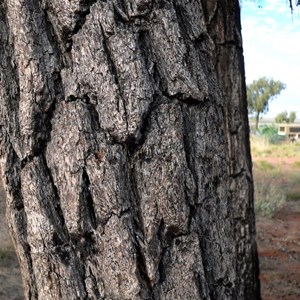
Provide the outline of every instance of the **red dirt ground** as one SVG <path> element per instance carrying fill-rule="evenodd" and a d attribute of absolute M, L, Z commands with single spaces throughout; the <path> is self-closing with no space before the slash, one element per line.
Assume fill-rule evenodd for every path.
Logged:
<path fill-rule="evenodd" d="M 297 202 L 287 202 L 285 206 L 270 219 L 262 218 L 258 218 L 257 223 L 257 241 L 260 260 L 262 295 L 263 300 L 300 300 L 300 198 Z"/>

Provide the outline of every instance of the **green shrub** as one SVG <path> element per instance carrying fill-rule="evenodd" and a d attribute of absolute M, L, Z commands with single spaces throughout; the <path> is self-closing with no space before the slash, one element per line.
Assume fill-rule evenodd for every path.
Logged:
<path fill-rule="evenodd" d="M 275 134 L 275 135 L 270 136 L 269 139 L 270 143 L 273 144 L 280 144 L 286 142 L 286 137 L 282 135 Z"/>
<path fill-rule="evenodd" d="M 273 124 L 271 125 L 263 125 L 258 128 L 256 132 L 256 135 L 261 136 L 270 137 L 276 135 L 277 135 L 278 131 L 278 127 Z"/>
<path fill-rule="evenodd" d="M 276 183 L 271 180 L 267 181 L 261 182 L 254 182 L 255 194 L 255 210 L 257 214 L 266 217 L 272 217 L 275 212 L 280 208 L 281 208 L 286 201 L 286 196 L 281 189 L 277 187 Z"/>
<path fill-rule="evenodd" d="M 273 125 L 263 125 L 259 127 L 255 134 L 258 137 L 264 138 L 271 144 L 280 144 L 286 142 L 286 137 L 282 135 L 278 135 L 278 129 L 276 125 L 272 124 Z"/>

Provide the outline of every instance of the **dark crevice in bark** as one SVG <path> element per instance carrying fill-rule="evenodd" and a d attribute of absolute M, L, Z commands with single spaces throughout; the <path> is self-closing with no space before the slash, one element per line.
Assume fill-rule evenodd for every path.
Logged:
<path fill-rule="evenodd" d="M 82 287 L 82 290 L 80 300 L 90 300 L 90 298 L 88 296 L 88 289 L 86 285 L 85 278 L 85 266 L 81 258 L 79 261 L 78 257 L 76 260 L 77 266 L 76 270 L 79 274 L 78 283 L 80 283 Z"/>
<path fill-rule="evenodd" d="M 31 254 L 31 250 L 30 246 L 27 242 L 21 241 L 21 246 L 22 246 L 25 253 L 25 257 L 24 257 L 27 262 L 29 279 L 30 280 L 28 290 L 28 299 L 31 300 L 39 299 L 35 276 L 33 268 L 33 264 Z"/>
<path fill-rule="evenodd" d="M 120 97 L 123 104 L 124 113 L 125 115 L 126 125 L 127 131 L 128 129 L 128 114 L 127 109 L 126 102 L 123 91 L 124 90 L 120 81 L 119 82 L 119 77 L 116 64 L 115 63 L 111 50 L 110 50 L 107 38 L 106 38 L 104 30 L 101 24 L 100 23 L 102 37 L 103 45 L 104 52 L 106 56 L 109 69 L 113 77 L 118 88 L 119 94 Z"/>
<path fill-rule="evenodd" d="M 100 117 L 98 112 L 96 108 L 96 105 L 92 103 L 91 99 L 88 94 L 83 95 L 83 96 L 85 100 L 84 100 L 87 105 L 87 109 L 89 110 L 91 118 L 91 124 L 93 136 L 94 136 L 95 144 L 98 145 L 98 139 L 97 134 L 101 132 L 102 132 L 107 135 L 110 135 L 100 127 Z M 86 157 L 87 158 L 90 154 L 89 152 Z"/>
<path fill-rule="evenodd" d="M 31 163 L 36 156 L 34 155 L 29 155 L 27 156 L 23 159 L 21 161 L 21 169 L 24 169 L 27 165 L 27 164 Z"/>
<path fill-rule="evenodd" d="M 129 175 L 128 173 L 129 181 L 129 183 L 131 204 L 133 212 L 133 224 L 136 229 L 137 229 L 136 233 L 139 234 L 141 232 L 140 237 L 136 237 L 138 244 L 140 239 L 144 239 L 145 231 L 144 233 L 143 227 L 144 229 L 143 219 L 141 213 L 140 200 L 138 190 L 137 188 L 138 186 L 136 178 L 135 163 L 136 163 L 134 155 L 133 156 L 132 152 L 128 154 L 129 159 L 128 168 Z"/>
<path fill-rule="evenodd" d="M 82 203 L 83 207 L 86 207 L 87 211 L 87 216 L 84 215 L 81 217 L 89 223 L 87 226 L 89 225 L 93 228 L 91 229 L 96 229 L 97 227 L 96 216 L 93 199 L 91 193 L 89 189 L 90 185 L 90 180 L 88 175 L 85 169 L 83 169 L 82 174 L 82 193 L 81 191 Z M 86 220 L 86 217 L 88 217 L 89 220 Z"/>
<path fill-rule="evenodd" d="M 231 172 L 229 176 L 230 178 L 235 179 L 239 177 L 241 177 L 245 176 L 246 172 L 247 171 L 243 168 L 242 168 L 238 171 L 240 172 Z"/>
<path fill-rule="evenodd" d="M 51 185 L 52 190 L 53 194 L 53 200 L 55 200 L 51 204 L 53 207 L 54 211 L 52 211 L 53 216 L 49 216 L 49 220 L 53 222 L 55 220 L 57 221 L 53 224 L 56 229 L 58 233 L 63 234 L 62 236 L 63 240 L 67 240 L 69 236 L 68 229 L 67 229 L 62 209 L 60 203 L 60 199 L 58 189 L 55 184 L 54 178 L 53 178 L 51 169 L 48 167 L 47 162 L 45 155 L 46 154 L 42 154 L 43 163 L 46 170 L 49 181 Z M 47 207 L 46 210 L 47 212 Z"/>
<path fill-rule="evenodd" d="M 119 89 L 120 94 L 122 92 L 122 88 L 120 86 L 120 81 L 119 83 L 117 68 L 114 61 L 112 56 L 111 51 L 109 48 L 108 42 L 103 28 L 101 24 L 101 32 L 102 36 L 104 53 L 106 54 L 107 61 L 109 66 L 109 69 L 114 78 L 115 82 Z"/>
<path fill-rule="evenodd" d="M 196 170 L 195 154 L 193 150 L 194 149 L 192 140 L 192 144 L 189 137 L 189 134 L 192 130 L 191 126 L 194 126 L 191 122 L 190 116 L 188 114 L 187 110 L 184 105 L 181 105 L 181 109 L 183 118 L 183 143 L 185 155 L 186 160 L 188 168 L 190 171 L 194 181 L 195 187 L 195 199 L 198 199 L 198 176 Z M 198 104 L 199 106 L 199 101 Z"/>
<path fill-rule="evenodd" d="M 152 73 L 152 77 L 155 84 L 155 88 L 161 93 L 161 91 L 164 91 L 163 87 L 161 86 L 163 86 L 160 74 L 157 63 L 154 59 L 153 65 L 151 67 Z"/>
<path fill-rule="evenodd" d="M 60 260 L 65 266 L 69 266 L 70 262 L 70 258 L 71 256 L 70 251 L 70 247 L 68 243 L 65 242 L 67 241 L 63 241 L 57 232 L 54 232 L 53 235 L 52 239 L 52 243 L 54 248 L 54 253 L 58 256 Z"/>
<path fill-rule="evenodd" d="M 208 298 L 206 293 L 205 292 L 204 290 L 203 292 L 203 287 L 204 283 L 202 283 L 203 279 L 203 276 L 197 272 L 194 272 L 194 277 L 195 283 L 197 287 L 197 291 L 198 289 L 200 299 L 205 300 L 212 300 Z"/>
<path fill-rule="evenodd" d="M 0 136 L 0 142 L 2 137 L 5 149 L 4 147 L 3 151 L 9 156 L 8 160 L 11 164 L 9 166 L 8 163 L 4 169 L 5 174 L 3 179 L 9 190 L 8 191 L 12 196 L 13 201 L 13 205 L 10 209 L 15 209 L 18 211 L 24 210 L 24 204 L 22 195 L 21 190 L 21 180 L 18 172 L 15 171 L 17 169 L 21 170 L 21 163 L 17 154 L 11 144 L 8 134 L 3 126 L 0 126 L 2 133 Z M 17 176 L 11 176 L 11 174 L 18 174 Z M 15 170 L 12 168 L 17 168 Z"/>
<path fill-rule="evenodd" d="M 38 293 L 35 276 L 33 268 L 33 264 L 31 254 L 31 249 L 29 244 L 27 241 L 27 226 L 26 215 L 24 211 L 23 210 L 21 218 L 19 215 L 17 222 L 15 218 L 11 221 L 14 222 L 17 227 L 14 226 L 14 231 L 16 228 L 19 232 L 13 232 L 14 236 L 18 236 L 19 238 L 17 242 L 19 243 L 19 247 L 23 248 L 24 253 L 22 257 L 26 264 L 28 269 L 27 277 L 28 281 L 28 289 L 25 290 L 29 293 L 28 299 L 32 299 L 33 300 L 38 299 Z M 20 219 L 22 219 L 22 221 L 20 224 Z"/>
<path fill-rule="evenodd" d="M 118 213 L 111 211 L 99 222 L 98 222 L 104 229 L 112 217 L 116 217 L 120 219 L 125 216 L 129 216 L 131 217 L 132 210 L 131 207 L 129 207 L 124 209 Z"/>
<path fill-rule="evenodd" d="M 202 103 L 199 100 L 192 97 L 188 97 L 184 94 L 182 93 L 178 93 L 174 95 L 169 95 L 165 93 L 164 94 L 165 96 L 171 99 L 179 100 L 189 105 L 194 106 L 200 105 Z M 203 100 L 204 101 L 208 100 L 207 99 L 206 96 Z"/>
<path fill-rule="evenodd" d="M 211 57 L 212 55 L 210 47 L 205 47 L 205 45 L 212 43 L 212 39 L 211 38 L 207 32 L 204 32 L 200 34 L 193 42 L 195 49 L 199 51 L 205 58 L 206 56 L 208 60 L 211 60 Z"/>
<path fill-rule="evenodd" d="M 220 300 L 214 296 L 214 285 L 215 285 L 213 276 L 211 274 L 211 269 L 209 264 L 208 264 L 206 256 L 207 254 L 205 243 L 205 232 L 203 232 L 201 227 L 201 229 L 197 232 L 198 234 L 199 242 L 201 257 L 202 255 L 203 264 L 203 268 L 205 281 L 207 285 L 208 292 L 210 300 Z M 201 216 L 201 205 L 197 205 L 197 212 L 194 214 L 198 220 L 197 220 L 201 225 L 201 221 L 199 220 L 199 216 Z"/>
<path fill-rule="evenodd" d="M 85 266 L 85 275 L 87 272 L 87 268 L 89 269 L 89 273 L 88 278 L 90 278 L 92 282 L 92 292 L 93 292 L 95 297 L 96 297 L 95 299 L 103 300 L 105 299 L 101 297 L 100 294 L 99 290 L 97 286 L 98 284 L 97 285 L 97 280 L 94 275 L 91 269 L 87 266 Z M 85 284 L 85 288 L 87 291 L 87 289 Z M 88 298 L 88 300 L 89 300 L 92 298 Z M 89 295 L 88 292 L 87 295 Z"/>
<path fill-rule="evenodd" d="M 33 161 L 35 157 L 39 157 L 41 154 L 45 157 L 45 152 L 49 141 L 51 137 L 52 126 L 51 122 L 56 108 L 56 100 L 55 98 L 46 112 L 45 112 L 41 115 L 39 114 L 35 116 L 36 121 L 35 124 L 35 132 L 39 132 L 40 130 L 39 124 L 42 119 L 43 123 L 43 124 L 45 136 L 43 139 L 39 140 L 33 149 L 32 153 L 29 154 L 24 157 L 21 161 L 21 169 L 23 169 L 27 164 L 32 162 Z M 51 173 L 50 171 L 49 174 Z"/>
<path fill-rule="evenodd" d="M 49 109 L 52 113 L 54 109 L 52 108 L 54 104 L 54 108 L 56 103 L 56 102 L 59 98 L 63 99 L 65 98 L 63 86 L 62 84 L 62 80 L 60 71 L 55 71 L 54 73 L 53 71 L 52 77 L 54 85 L 54 96 L 52 97 L 53 101 L 50 107 L 47 111 L 47 113 Z M 61 63 L 61 67 L 63 67 L 62 65 Z"/>
<path fill-rule="evenodd" d="M 172 102 L 168 98 L 158 94 L 155 94 L 153 97 L 154 100 L 151 102 L 146 112 L 146 113 L 143 114 L 142 119 L 142 123 L 139 130 L 140 134 L 139 138 L 137 138 L 131 135 L 129 135 L 125 141 L 121 141 L 117 140 L 114 136 L 110 135 L 110 133 L 105 131 L 109 136 L 112 143 L 112 144 L 116 144 L 120 145 L 126 149 L 128 154 L 128 157 L 133 157 L 143 145 L 147 139 L 147 135 L 150 129 L 151 123 L 151 118 L 155 113 L 155 112 L 159 107 L 159 106 L 164 103 L 168 103 Z"/>
<path fill-rule="evenodd" d="M 128 165 L 129 175 L 129 185 L 131 193 L 130 197 L 131 199 L 131 205 L 133 228 L 134 228 L 133 237 L 137 258 L 137 265 L 141 279 L 148 291 L 150 297 L 152 297 L 148 299 L 154 299 L 153 296 L 152 284 L 147 272 L 146 263 L 146 259 L 140 244 L 144 242 L 144 237 L 145 233 L 143 229 L 144 227 L 139 198 L 139 194 L 137 189 L 137 185 L 135 169 L 135 157 L 133 153 L 133 149 L 128 153 L 129 161 Z"/>
<path fill-rule="evenodd" d="M 65 40 L 66 46 L 66 51 L 69 52 L 72 50 L 73 42 L 72 37 L 80 31 L 84 25 L 86 21 L 87 16 L 90 14 L 90 9 L 93 4 L 97 2 L 97 0 L 88 0 L 84 1 L 81 1 L 82 9 L 82 10 L 77 12 L 75 16 L 76 20 L 77 19 L 74 27 L 71 32 L 66 32 L 64 35 L 65 38 L 62 40 Z"/>
<path fill-rule="evenodd" d="M 96 249 L 95 246 L 95 237 L 93 233 L 91 232 L 85 232 L 79 236 L 75 234 L 71 234 L 70 237 L 70 245 L 72 245 L 72 247 L 73 251 L 77 253 L 77 255 L 82 263 L 82 265 L 84 265 L 86 260 L 90 257 L 92 257 L 98 254 Z"/>
<path fill-rule="evenodd" d="M 153 56 L 152 49 L 150 43 L 150 37 L 149 30 L 147 29 L 141 29 L 138 34 L 137 40 L 138 46 L 141 52 L 141 56 L 143 57 L 146 68 L 150 76 L 151 76 L 152 71 L 154 63 L 153 62 Z"/>
<path fill-rule="evenodd" d="M 158 95 L 154 95 L 153 98 L 154 99 L 150 104 L 148 108 L 146 113 L 143 115 L 142 120 L 142 124 L 140 128 L 140 137 L 138 140 L 134 138 L 134 139 L 130 138 L 126 140 L 125 144 L 129 154 L 129 156 L 133 156 L 135 152 L 136 154 L 140 148 L 145 142 L 150 129 L 151 123 L 151 118 L 155 113 L 155 112 L 159 107 L 161 104 L 166 102 L 166 99 L 164 99 L 160 96 Z"/>
<path fill-rule="evenodd" d="M 67 103 L 72 102 L 82 102 L 87 104 L 91 103 L 90 102 L 89 98 L 87 94 L 86 94 L 84 95 L 83 95 L 79 97 L 74 95 L 70 95 L 66 98 L 65 102 Z"/>
<path fill-rule="evenodd" d="M 163 245 L 162 252 L 161 250 L 160 258 L 158 266 L 159 279 L 157 283 L 156 282 L 153 288 L 153 290 L 155 290 L 157 286 L 158 287 L 165 281 L 166 277 L 164 261 L 164 258 L 168 250 L 168 246 L 167 245 Z M 165 225 L 163 220 L 161 220 L 158 232 L 158 239 L 164 243 L 164 236 L 163 232 L 165 231 Z"/>
<path fill-rule="evenodd" d="M 151 43 L 151 37 L 149 31 L 149 29 L 144 28 L 139 31 L 138 39 L 137 40 L 139 48 L 144 59 L 145 65 L 154 87 L 156 89 L 155 94 L 157 96 L 161 94 L 163 90 L 161 82 L 161 77 L 158 69 L 156 60 L 152 50 L 153 49 L 153 45 Z"/>
<path fill-rule="evenodd" d="M 141 275 L 141 279 L 148 291 L 149 296 L 151 296 L 152 297 L 148 299 L 154 299 L 153 297 L 153 293 L 151 281 L 149 277 L 148 276 L 146 266 L 146 260 L 142 250 L 139 244 L 139 242 L 137 239 L 134 244 L 135 245 L 136 255 L 137 265 L 139 272 L 140 277 Z"/>
<path fill-rule="evenodd" d="M 189 26 L 189 22 L 186 21 L 189 20 L 189 16 L 185 16 L 184 13 L 185 10 L 184 9 L 178 2 L 178 0 L 173 0 L 172 2 L 176 15 L 180 29 L 180 31 L 185 40 L 189 40 L 190 38 L 188 32 L 188 28 L 187 30 L 186 26 Z M 186 46 L 188 46 L 187 44 Z"/>
<path fill-rule="evenodd" d="M 49 42 L 53 46 L 55 54 L 56 54 L 55 57 L 59 60 L 59 64 L 62 68 L 63 67 L 64 57 L 63 53 L 63 49 L 61 49 L 61 43 L 58 36 L 57 35 L 48 13 L 47 9 L 45 9 L 43 10 L 45 22 L 46 25 L 45 28 Z M 54 88 L 56 87 L 55 85 Z"/>
<path fill-rule="evenodd" d="M 126 13 L 125 5 L 125 1 L 121 1 L 113 0 L 114 17 L 116 24 L 121 23 L 121 27 L 122 25 L 123 27 L 125 22 L 129 22 L 129 18 Z"/>
<path fill-rule="evenodd" d="M 40 152 L 44 153 L 44 149 L 45 150 L 50 139 L 51 139 L 52 123 L 51 124 L 56 108 L 57 104 L 57 100 L 58 99 L 54 98 L 51 104 L 48 109 L 45 113 L 46 130 L 47 134 L 46 138 L 43 145 L 41 145 L 41 148 L 39 152 Z M 59 79 L 61 85 L 61 78 L 59 74 Z"/>

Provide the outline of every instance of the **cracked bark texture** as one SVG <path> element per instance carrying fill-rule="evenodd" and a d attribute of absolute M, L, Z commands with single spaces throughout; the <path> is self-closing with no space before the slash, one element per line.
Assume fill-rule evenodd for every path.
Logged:
<path fill-rule="evenodd" d="M 167 1 L 145 0 L 70 1 L 46 0 L 0 0 L 0 110 L 1 164 L 7 195 L 7 218 L 20 261 L 26 299 L 217 299 L 260 299 L 259 289 L 253 201 L 251 162 L 249 147 L 243 60 L 238 0 L 179 0 Z"/>

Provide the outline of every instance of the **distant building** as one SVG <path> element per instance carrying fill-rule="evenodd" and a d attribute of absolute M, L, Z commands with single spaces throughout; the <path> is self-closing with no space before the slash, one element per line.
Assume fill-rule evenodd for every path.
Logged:
<path fill-rule="evenodd" d="M 300 139 L 300 124 L 279 124 L 278 127 L 278 134 L 280 135 L 284 135 L 290 139 L 292 140 L 296 140 Z"/>

